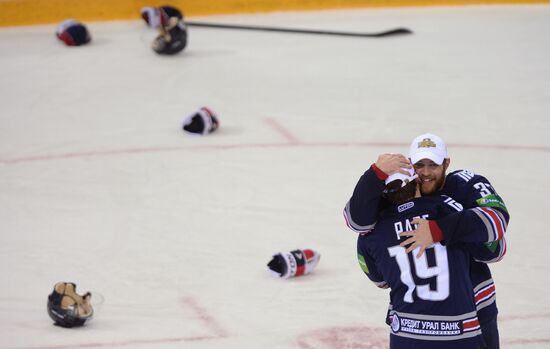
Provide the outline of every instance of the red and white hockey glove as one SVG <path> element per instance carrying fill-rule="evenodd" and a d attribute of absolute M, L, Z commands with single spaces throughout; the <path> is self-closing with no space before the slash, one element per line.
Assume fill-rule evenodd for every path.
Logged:
<path fill-rule="evenodd" d="M 320 259 L 320 254 L 314 250 L 308 249 L 299 249 L 288 252 L 281 252 L 273 255 L 272 259 L 267 265 L 270 272 L 275 276 L 282 278 L 288 278 L 302 276 L 311 273 L 318 263 Z"/>

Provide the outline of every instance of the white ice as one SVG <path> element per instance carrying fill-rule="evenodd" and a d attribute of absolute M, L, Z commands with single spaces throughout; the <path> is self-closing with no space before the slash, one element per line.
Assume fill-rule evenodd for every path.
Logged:
<path fill-rule="evenodd" d="M 398 27 L 411 28 L 413 35 L 379 39 L 332 37 L 189 27 L 189 47 L 177 57 L 158 57 L 149 47 L 156 33 L 138 20 L 87 24 L 94 40 L 89 46 L 68 48 L 54 38 L 55 25 L 0 28 L 0 349 L 139 348 L 298 348 L 302 349 L 387 348 L 388 329 L 384 322 L 388 293 L 375 287 L 361 272 L 356 259 L 355 234 L 346 227 L 341 212 L 358 178 L 382 152 L 404 152 L 414 136 L 429 131 L 441 135 L 449 145 L 452 169 L 466 168 L 488 177 L 511 211 L 506 258 L 492 267 L 497 287 L 502 348 L 550 348 L 550 276 L 547 255 L 550 179 L 550 5 L 350 10 L 207 17 L 189 19 L 227 23 L 365 32 L 375 32 Z M 46 298 L 56 281 L 75 281 L 80 292 L 93 291 L 97 302 L 95 320 L 83 328 L 69 330 L 53 326 L 46 312 Z M 308 276 L 287 280 L 273 278 L 265 269 L 272 252 L 311 247 L 323 255 L 317 269 Z M 207 137 L 190 137 L 180 130 L 180 120 L 203 105 L 219 113 L 220 131 Z"/>

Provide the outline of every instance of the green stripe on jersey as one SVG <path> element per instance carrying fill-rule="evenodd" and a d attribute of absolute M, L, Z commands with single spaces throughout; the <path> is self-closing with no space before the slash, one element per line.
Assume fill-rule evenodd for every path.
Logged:
<path fill-rule="evenodd" d="M 490 243 L 486 243 L 485 245 L 490 251 L 494 253 L 496 250 L 499 244 L 499 241 L 494 241 Z"/>
<path fill-rule="evenodd" d="M 481 207 L 491 207 L 500 209 L 506 212 L 507 212 L 507 209 L 502 199 L 499 195 L 493 194 L 491 194 L 484 197 L 477 199 L 476 201 L 480 208 Z"/>
<path fill-rule="evenodd" d="M 361 254 L 358 254 L 358 261 L 360 266 L 363 271 L 367 274 L 369 273 L 369 270 L 364 258 Z"/>

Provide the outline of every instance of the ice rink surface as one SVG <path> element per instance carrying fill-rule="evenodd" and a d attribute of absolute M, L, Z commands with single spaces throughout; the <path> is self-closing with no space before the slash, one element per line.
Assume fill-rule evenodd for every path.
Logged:
<path fill-rule="evenodd" d="M 0 278 L 0 349 L 141 348 L 235 348 L 304 349 L 387 348 L 388 329 L 384 322 L 389 293 L 374 286 L 362 273 L 356 259 L 356 235 L 346 227 L 341 212 L 359 177 L 382 152 L 407 152 L 409 142 L 420 133 L 435 132 L 448 142 L 452 170 L 464 168 L 486 176 L 505 200 L 511 214 L 506 258 L 492 267 L 497 288 L 502 348 L 550 348 L 550 278 L 547 247 L 550 179 L 550 6 L 454 7 L 309 12 L 191 18 L 225 23 L 368 32 L 408 26 L 414 35 L 377 39 L 330 37 L 189 27 L 189 46 L 180 56 L 159 57 L 149 48 L 156 32 L 138 21 L 87 24 L 94 41 L 87 47 L 67 48 L 54 38 L 55 25 L 0 29 Z M 84 328 L 69 330 L 53 326 L 46 312 L 46 298 L 56 281 L 75 281 L 80 292 L 94 292 L 97 316 Z M 321 261 L 313 274 L 289 280 L 273 279 L 265 267 L 274 252 L 310 247 L 321 253 Z M 220 115 L 220 131 L 207 137 L 190 137 L 180 130 L 181 119 L 202 106 L 208 106 Z"/>

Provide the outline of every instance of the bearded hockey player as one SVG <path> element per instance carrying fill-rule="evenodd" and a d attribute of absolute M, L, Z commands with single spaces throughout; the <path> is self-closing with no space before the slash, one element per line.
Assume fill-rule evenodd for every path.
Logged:
<path fill-rule="evenodd" d="M 376 162 L 362 175 L 357 183 L 352 196 L 344 208 L 344 217 L 349 228 L 358 233 L 367 234 L 375 227 L 382 211 L 390 205 L 383 194 L 385 187 L 384 181 L 400 167 L 412 164 L 418 177 L 421 194 L 425 196 L 446 195 L 452 197 L 463 210 L 438 219 L 428 221 L 420 219 L 416 231 L 427 230 L 432 237 L 432 242 L 440 242 L 445 245 L 452 244 L 455 235 L 460 236 L 461 230 L 456 228 L 465 221 L 478 222 L 483 221 L 486 225 L 485 229 L 479 230 L 492 235 L 484 246 L 476 245 L 485 254 L 485 258 L 471 259 L 470 277 L 474 286 L 476 307 L 487 349 L 499 349 L 499 337 L 497 319 L 496 288 L 487 263 L 498 262 L 503 258 L 507 251 L 505 235 L 510 215 L 503 201 L 487 178 L 467 170 L 459 170 L 446 174 L 450 161 L 445 144 L 441 138 L 428 132 L 417 137 L 411 142 L 408 159 L 401 154 L 381 154 Z M 414 243 L 423 250 L 422 244 Z"/>
<path fill-rule="evenodd" d="M 62 22 L 57 26 L 56 33 L 57 38 L 68 46 L 78 46 L 86 44 L 91 41 L 91 37 L 85 25 L 73 19 L 69 19 Z"/>
<path fill-rule="evenodd" d="M 359 264 L 365 273 L 378 287 L 391 289 L 389 319 L 391 328 L 390 335 L 390 348 L 461 349 L 482 349 L 484 344 L 477 315 L 473 285 L 470 276 L 471 257 L 482 260 L 492 257 L 492 252 L 483 244 L 495 237 L 493 233 L 488 230 L 482 221 L 462 220 L 457 228 L 461 232 L 454 235 L 454 241 L 445 245 L 437 242 L 428 247 L 420 257 L 417 248 L 408 254 L 404 244 L 406 232 L 413 230 L 412 221 L 416 218 L 437 219 L 461 210 L 460 206 L 450 197 L 439 195 L 421 197 L 418 185 L 413 176 L 407 176 L 397 173 L 386 179 L 385 197 L 391 205 L 381 212 L 379 220 L 372 231 L 359 236 L 357 246 Z"/>
<path fill-rule="evenodd" d="M 93 309 L 90 303 L 91 295 L 90 291 L 82 295 L 76 294 L 76 286 L 74 283 L 60 282 L 55 285 L 52 293 L 48 296 L 47 307 L 48 314 L 57 326 L 69 328 L 82 326 L 93 317 Z"/>

